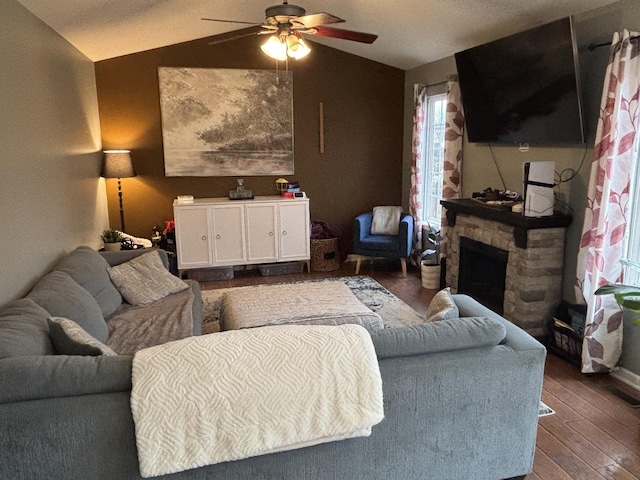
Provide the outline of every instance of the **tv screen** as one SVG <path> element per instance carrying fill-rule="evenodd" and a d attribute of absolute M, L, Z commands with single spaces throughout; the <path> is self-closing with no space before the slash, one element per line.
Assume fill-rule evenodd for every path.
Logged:
<path fill-rule="evenodd" d="M 563 19 L 463 51 L 455 54 L 465 116 L 465 126 L 469 141 L 482 143 L 577 144 L 584 143 L 576 47 L 571 18 Z"/>

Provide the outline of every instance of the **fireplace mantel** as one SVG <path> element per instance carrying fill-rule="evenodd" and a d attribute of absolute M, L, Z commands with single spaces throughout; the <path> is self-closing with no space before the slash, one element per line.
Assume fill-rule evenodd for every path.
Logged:
<path fill-rule="evenodd" d="M 477 200 L 471 199 L 450 199 L 439 202 L 446 208 L 446 215 L 448 226 L 455 226 L 456 218 L 459 213 L 466 214 L 485 219 L 492 220 L 508 225 L 513 226 L 513 232 L 515 243 L 518 248 L 527 248 L 527 230 L 563 227 L 567 227 L 571 223 L 572 219 L 571 215 L 564 214 L 557 212 L 550 216 L 540 217 L 529 217 L 503 209 L 486 205 Z"/>

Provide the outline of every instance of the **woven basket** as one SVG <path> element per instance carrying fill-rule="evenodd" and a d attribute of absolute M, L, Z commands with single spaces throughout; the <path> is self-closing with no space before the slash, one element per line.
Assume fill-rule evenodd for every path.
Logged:
<path fill-rule="evenodd" d="M 421 261 L 421 279 L 422 287 L 426 289 L 440 289 L 440 279 L 441 265 L 428 265 Z"/>
<path fill-rule="evenodd" d="M 311 251 L 311 256 L 310 260 L 311 266 L 311 271 L 334 271 L 340 269 L 340 254 L 338 250 L 338 238 L 331 238 L 329 239 L 311 239 L 310 243 Z"/>

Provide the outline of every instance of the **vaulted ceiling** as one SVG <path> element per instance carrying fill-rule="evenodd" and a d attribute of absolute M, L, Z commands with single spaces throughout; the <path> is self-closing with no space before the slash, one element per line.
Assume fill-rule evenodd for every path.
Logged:
<path fill-rule="evenodd" d="M 449 56 L 458 51 L 569 15 L 576 15 L 613 3 L 617 0 L 298 0 L 293 0 L 309 13 L 327 12 L 346 20 L 334 27 L 378 34 L 379 38 L 371 45 L 330 38 L 311 37 L 313 41 L 398 68 L 409 69 Z M 201 0 L 17 0 L 92 60 L 96 61 L 233 31 L 248 25 L 202 21 L 202 17 L 237 20 L 259 24 L 264 20 L 264 9 L 278 2 L 273 0 L 219 0 L 206 2 Z"/>

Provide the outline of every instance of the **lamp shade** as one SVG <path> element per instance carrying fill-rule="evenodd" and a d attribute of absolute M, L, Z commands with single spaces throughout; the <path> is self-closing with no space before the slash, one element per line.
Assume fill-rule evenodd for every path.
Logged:
<path fill-rule="evenodd" d="M 297 43 L 293 47 L 289 47 L 288 52 L 287 50 L 288 55 L 292 57 L 297 60 L 302 58 L 309 54 L 311 50 L 307 43 L 301 38 L 297 38 Z"/>
<path fill-rule="evenodd" d="M 135 177 L 136 175 L 129 150 L 108 150 L 104 152 L 104 157 L 101 176 L 105 178 L 122 178 Z"/>
<path fill-rule="evenodd" d="M 281 40 L 279 36 L 275 35 L 271 35 L 266 42 L 261 45 L 262 51 L 267 55 L 277 60 L 285 61 L 287 57 L 287 45 Z"/>

